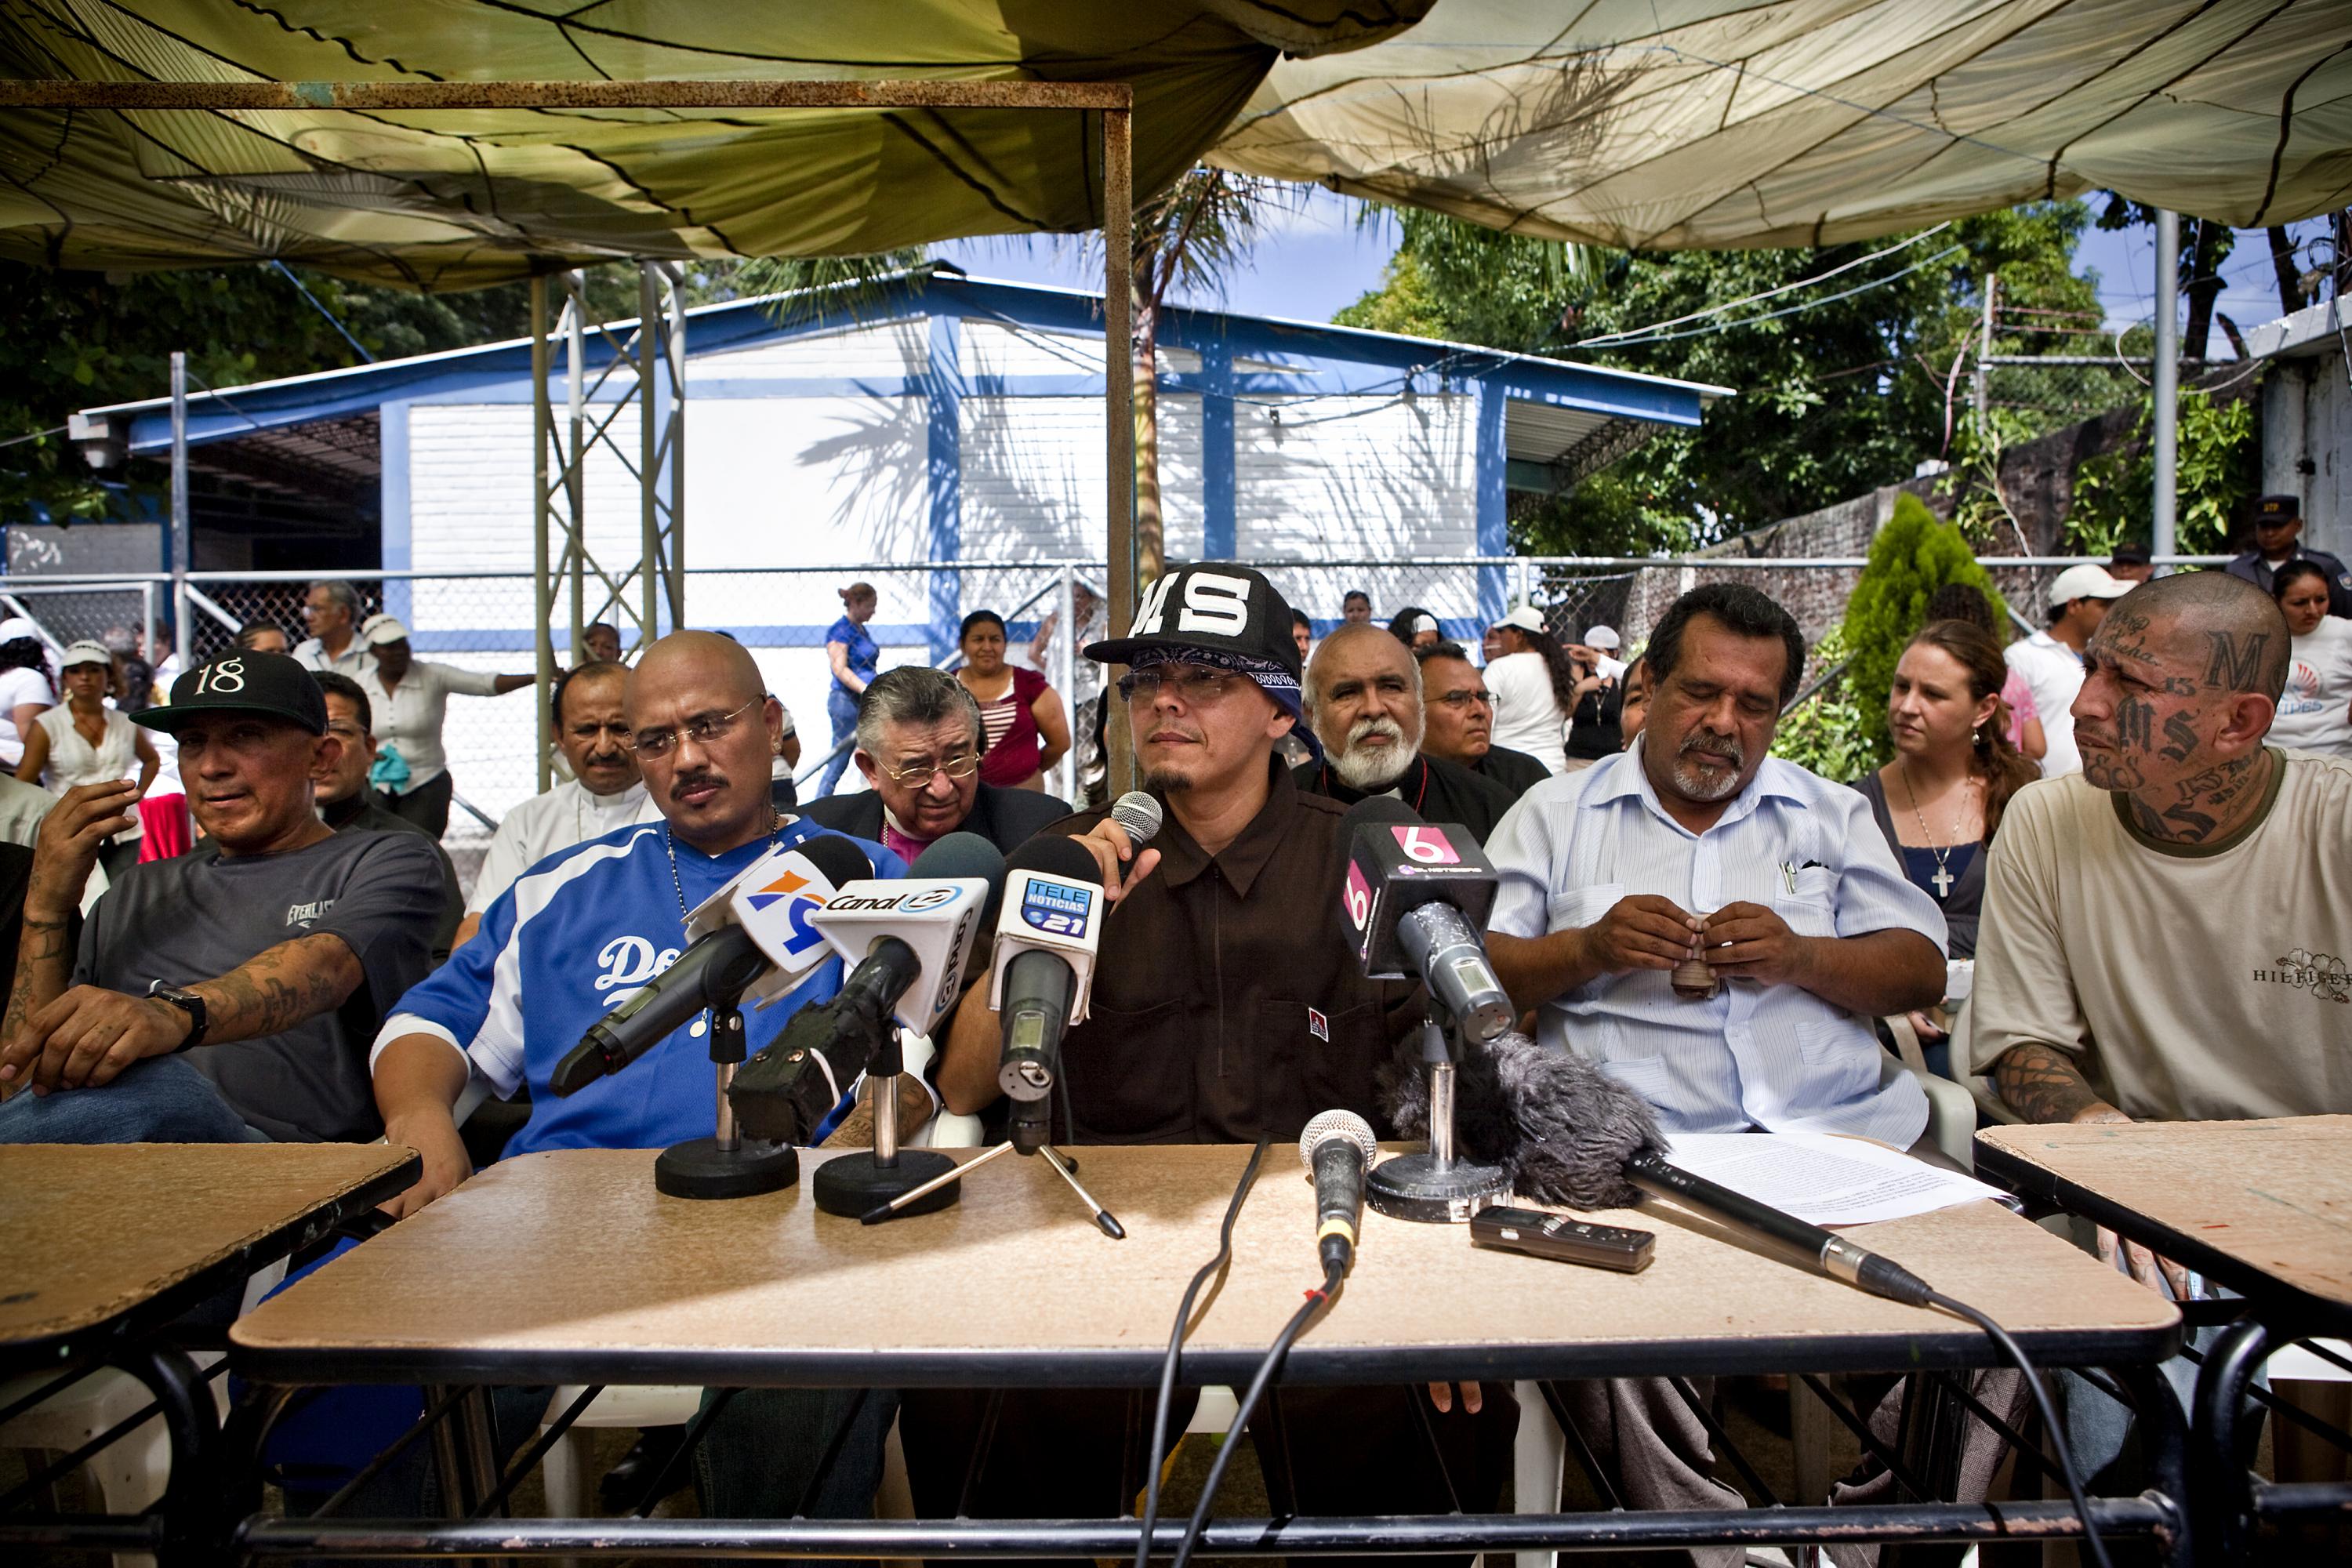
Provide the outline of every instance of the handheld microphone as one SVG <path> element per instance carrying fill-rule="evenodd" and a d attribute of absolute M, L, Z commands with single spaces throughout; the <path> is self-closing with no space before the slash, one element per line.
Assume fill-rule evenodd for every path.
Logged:
<path fill-rule="evenodd" d="M 1085 1020 L 1105 913 L 1104 891 L 1095 857 L 1074 837 L 1045 834 L 1020 847 L 1008 863 L 1003 910 L 996 934 L 990 988 L 990 1005 L 1000 1014 L 1003 1039 L 999 1080 L 1002 1090 L 1017 1103 L 1046 1100 L 1056 1079 L 1062 1038 L 1066 1027 Z"/>
<path fill-rule="evenodd" d="M 1511 1026 L 1516 1012 L 1485 953 L 1481 934 L 1499 882 L 1494 868 L 1465 827 L 1430 824 L 1390 796 L 1372 796 L 1350 807 L 1346 818 L 1352 844 L 1344 899 L 1360 963 L 1370 979 L 1419 977 L 1472 1041 L 1488 1041 Z"/>
<path fill-rule="evenodd" d="M 1126 831 L 1133 849 L 1139 850 L 1160 831 L 1163 824 L 1163 811 L 1157 798 L 1143 791 L 1129 791 L 1113 803 L 1108 816 Z"/>
<path fill-rule="evenodd" d="M 803 1144 L 880 1052 L 891 1021 L 924 1033 L 960 994 L 961 977 L 994 883 L 1002 879 L 1003 857 L 978 835 L 947 835 L 919 856 L 906 879 L 857 881 L 844 885 L 808 921 L 852 966 L 833 1000 L 802 1006 L 773 1041 L 742 1065 L 728 1089 L 729 1101 L 744 1133 L 771 1142 Z"/>
<path fill-rule="evenodd" d="M 782 994 L 831 954 L 823 938 L 808 922 L 837 886 L 871 876 L 872 864 L 850 839 L 828 833 L 764 855 L 690 913 L 686 930 L 692 940 L 684 953 L 646 985 L 625 998 L 584 1033 L 580 1043 L 556 1065 L 550 1086 L 560 1098 L 572 1095 L 599 1079 L 618 1072 L 646 1054 L 707 1006 L 738 1005 L 748 994 L 764 1002 Z"/>
<path fill-rule="evenodd" d="M 1345 1273 L 1351 1265 L 1364 1202 L 1367 1173 L 1379 1152 L 1374 1131 L 1362 1117 L 1344 1110 L 1329 1110 L 1314 1117 L 1302 1134 L 1299 1146 L 1302 1161 L 1311 1174 L 1316 1193 L 1318 1253 L 1327 1269 Z"/>
<path fill-rule="evenodd" d="M 1828 1230 L 1673 1164 L 1659 1152 L 1648 1149 L 1629 1160 L 1624 1166 L 1625 1178 L 1642 1191 L 1684 1202 L 1735 1226 L 1764 1237 L 1786 1250 L 1802 1267 L 1904 1304 L 1923 1306 L 1935 1292 L 1907 1269 Z"/>

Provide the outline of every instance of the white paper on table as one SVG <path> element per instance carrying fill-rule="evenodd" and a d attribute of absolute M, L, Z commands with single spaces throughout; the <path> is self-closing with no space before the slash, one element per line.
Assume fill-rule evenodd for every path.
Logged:
<path fill-rule="evenodd" d="M 1937 1168 L 1878 1142 L 1837 1133 L 1679 1134 L 1671 1138 L 1668 1157 L 1675 1165 L 1815 1225 L 1857 1225 L 1904 1217 L 1984 1199 L 2006 1201 L 2006 1194 L 1971 1177 Z"/>

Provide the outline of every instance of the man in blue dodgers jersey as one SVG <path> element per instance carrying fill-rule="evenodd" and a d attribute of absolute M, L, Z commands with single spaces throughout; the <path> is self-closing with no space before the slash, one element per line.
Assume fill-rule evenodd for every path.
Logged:
<path fill-rule="evenodd" d="M 472 1174 L 451 1110 L 474 1075 L 507 1094 L 526 1079 L 532 1089 L 532 1115 L 507 1147 L 509 1154 L 555 1148 L 662 1146 L 713 1132 L 716 1116 L 705 1015 L 679 1029 L 625 1070 L 560 1100 L 548 1088 L 551 1069 L 593 1021 L 665 969 L 686 945 L 685 915 L 775 845 L 788 847 L 828 831 L 801 818 L 780 820 L 772 808 L 768 779 L 782 713 L 751 657 L 730 638 L 679 631 L 656 644 L 628 678 L 625 710 L 646 784 L 664 820 L 619 828 L 549 857 L 522 876 L 486 910 L 478 932 L 443 969 L 405 994 L 379 1034 L 371 1066 L 389 1142 L 417 1148 L 425 1164 L 420 1182 L 384 1206 L 397 1217 L 417 1211 Z M 868 1517 L 897 1399 L 882 1391 L 753 1390 L 733 1397 L 708 1431 L 699 1473 L 708 1517 L 774 1517 L 792 1513 L 837 1431 L 850 1427 L 808 1511 L 820 1517 Z M 749 1048 L 758 1051 L 802 1003 L 830 998 L 843 975 L 838 959 L 823 963 L 789 995 L 745 1015 Z M 855 839 L 882 877 L 903 874 L 904 863 L 878 845 Z M 501 1423 L 524 1402 L 535 1422 L 545 1391 L 527 1401 L 499 1400 Z M 928 1101 L 908 1105 L 901 1125 L 918 1126 L 932 1108 Z"/>

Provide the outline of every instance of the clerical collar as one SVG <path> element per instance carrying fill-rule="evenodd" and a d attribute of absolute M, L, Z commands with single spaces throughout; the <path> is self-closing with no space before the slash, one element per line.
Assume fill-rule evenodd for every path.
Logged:
<path fill-rule="evenodd" d="M 1416 752 L 1402 773 L 1386 788 L 1374 791 L 1357 790 L 1342 782 L 1328 760 L 1319 764 L 1319 782 L 1324 793 L 1344 804 L 1352 805 L 1371 796 L 1386 796 L 1404 802 L 1418 814 L 1423 810 L 1430 773 L 1422 755 Z"/>

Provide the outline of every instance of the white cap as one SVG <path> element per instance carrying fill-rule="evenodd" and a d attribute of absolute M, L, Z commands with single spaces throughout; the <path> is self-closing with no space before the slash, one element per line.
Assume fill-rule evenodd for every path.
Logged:
<path fill-rule="evenodd" d="M 365 618 L 359 629 L 359 638 L 362 644 L 372 647 L 407 638 L 410 633 L 400 620 L 387 613 L 379 613 Z"/>
<path fill-rule="evenodd" d="M 81 665 L 91 664 L 112 668 L 113 657 L 102 643 L 90 639 L 79 639 L 68 646 L 59 660 L 59 670 Z"/>
<path fill-rule="evenodd" d="M 24 616 L 11 616 L 0 620 L 0 644 L 28 637 L 38 639 L 39 636 L 38 628 L 31 619 Z"/>
<path fill-rule="evenodd" d="M 1540 612 L 1532 606 L 1523 605 L 1512 610 L 1495 624 L 1498 626 L 1509 626 L 1537 635 L 1548 635 L 1549 629 Z"/>
<path fill-rule="evenodd" d="M 1587 630 L 1582 640 L 1584 645 L 1596 649 L 1612 651 L 1621 647 L 1621 637 L 1613 628 L 1604 625 L 1596 625 Z"/>
<path fill-rule="evenodd" d="M 1425 631 L 1436 632 L 1442 629 L 1438 621 L 1433 615 L 1423 614 L 1416 616 L 1412 625 L 1412 631 L 1416 634 Z"/>
<path fill-rule="evenodd" d="M 2079 598 L 2089 597 L 2114 599 L 2131 592 L 2137 584 L 2116 578 L 2102 566 L 2093 563 L 2080 563 L 2063 570 L 2051 583 L 2047 602 L 2053 608 Z"/>

